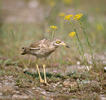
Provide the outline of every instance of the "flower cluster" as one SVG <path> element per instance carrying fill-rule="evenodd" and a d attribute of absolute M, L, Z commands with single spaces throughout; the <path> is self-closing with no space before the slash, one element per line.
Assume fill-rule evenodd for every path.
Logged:
<path fill-rule="evenodd" d="M 67 21 L 74 20 L 80 20 L 82 18 L 83 14 L 81 13 L 75 15 L 71 14 L 65 15 L 66 14 L 62 12 L 58 14 L 60 15 L 58 16 L 65 18 L 63 19 Z M 51 25 L 49 31 L 47 32 L 52 32 L 52 37 L 54 37 L 55 31 L 56 29 L 57 31 L 58 27 L 54 25 Z M 70 36 L 71 38 L 75 36 L 77 33 L 73 31 L 74 32 L 70 32 L 69 34 L 69 38 Z M 100 25 L 99 28 L 97 29 L 100 29 Z"/>
<path fill-rule="evenodd" d="M 74 37 L 76 34 L 76 32 L 70 32 L 69 35 L 69 37 Z"/>
<path fill-rule="evenodd" d="M 52 25 L 51 24 L 50 29 L 57 30 L 59 28 L 56 26 Z"/>
<path fill-rule="evenodd" d="M 60 13 L 59 14 L 60 17 L 64 17 L 65 15 L 66 14 L 62 12 Z"/>
<path fill-rule="evenodd" d="M 79 14 L 74 15 L 70 14 L 65 16 L 64 19 L 64 20 L 68 20 L 69 21 L 73 19 L 74 20 L 80 20 L 82 18 L 83 14 L 81 13 Z"/>
<path fill-rule="evenodd" d="M 72 0 L 63 0 L 63 3 L 68 5 L 72 3 L 74 1 Z"/>
<path fill-rule="evenodd" d="M 70 14 L 68 16 L 67 14 L 64 18 L 64 20 L 72 20 L 70 19 L 74 16 Z"/>
<path fill-rule="evenodd" d="M 80 14 L 76 14 L 73 18 L 74 20 L 78 20 L 82 18 L 81 17 L 84 15 L 81 13 Z"/>
<path fill-rule="evenodd" d="M 52 8 L 53 7 L 57 4 L 56 3 L 54 0 L 50 0 L 49 4 Z"/>
<path fill-rule="evenodd" d="M 98 31 L 99 30 L 100 31 L 104 29 L 103 25 L 102 24 L 97 24 L 96 26 Z"/>

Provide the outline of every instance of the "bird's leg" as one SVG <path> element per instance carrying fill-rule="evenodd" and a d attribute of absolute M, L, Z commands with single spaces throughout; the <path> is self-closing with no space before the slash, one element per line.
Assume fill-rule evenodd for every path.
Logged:
<path fill-rule="evenodd" d="M 43 68 L 44 74 L 44 82 L 47 84 L 46 72 L 45 68 L 46 66 L 47 65 L 43 64 Z"/>
<path fill-rule="evenodd" d="M 39 78 L 41 83 L 44 83 L 44 81 L 41 76 L 40 73 L 39 69 L 38 64 L 36 64 L 37 72 L 38 70 Z"/>

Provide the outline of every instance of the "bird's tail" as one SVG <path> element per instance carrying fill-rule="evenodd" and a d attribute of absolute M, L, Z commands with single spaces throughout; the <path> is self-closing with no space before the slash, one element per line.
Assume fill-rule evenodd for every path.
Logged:
<path fill-rule="evenodd" d="M 23 50 L 21 54 L 22 55 L 28 54 L 27 53 L 27 48 L 25 47 L 22 48 Z"/>

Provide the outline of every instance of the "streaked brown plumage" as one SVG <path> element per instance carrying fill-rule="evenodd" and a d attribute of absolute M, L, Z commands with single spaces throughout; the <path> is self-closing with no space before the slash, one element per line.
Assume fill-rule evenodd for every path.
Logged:
<path fill-rule="evenodd" d="M 62 45 L 63 45 L 67 47 L 69 46 L 66 46 L 66 44 L 62 41 L 58 39 L 54 40 L 55 41 L 50 42 L 50 40 L 44 39 L 42 40 L 41 40 L 37 42 L 32 43 L 29 47 L 24 47 L 23 50 L 24 48 L 22 55 L 26 54 L 30 54 L 36 56 L 37 58 L 41 58 L 49 56 L 50 54 L 56 50 L 56 48 L 57 48 Z"/>
<path fill-rule="evenodd" d="M 36 56 L 38 58 L 44 58 L 48 57 L 51 53 L 55 51 L 57 47 L 58 49 L 59 46 L 63 46 L 62 45 L 67 47 L 68 48 L 70 47 L 68 46 L 62 41 L 58 39 L 57 39 L 53 41 L 47 40 L 48 39 L 44 39 L 42 40 L 41 40 L 37 42 L 32 43 L 29 47 L 25 47 L 21 48 L 23 49 L 22 55 L 28 54 Z M 44 82 L 47 83 L 46 78 L 45 69 L 45 65 L 43 65 L 44 73 L 45 82 L 43 79 L 42 80 L 39 70 L 38 65 L 36 65 L 40 79 L 40 82 Z"/>

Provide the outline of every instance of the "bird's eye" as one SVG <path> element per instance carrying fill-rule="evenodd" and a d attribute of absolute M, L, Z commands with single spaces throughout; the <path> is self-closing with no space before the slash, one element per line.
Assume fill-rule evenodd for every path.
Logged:
<path fill-rule="evenodd" d="M 61 41 L 56 41 L 57 44 L 61 43 Z"/>

